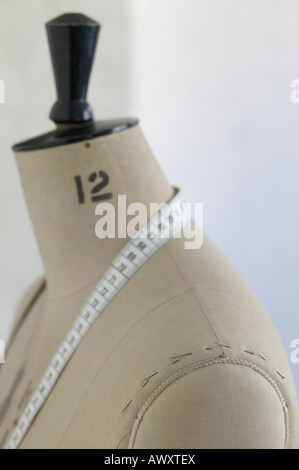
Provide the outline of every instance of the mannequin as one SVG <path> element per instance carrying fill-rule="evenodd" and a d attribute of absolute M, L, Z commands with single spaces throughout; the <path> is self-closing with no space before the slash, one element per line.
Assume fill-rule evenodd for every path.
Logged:
<path fill-rule="evenodd" d="M 298 412 L 296 394 L 291 372 L 279 337 L 269 317 L 254 294 L 235 269 L 205 234 L 203 247 L 198 250 L 185 250 L 184 239 L 172 238 L 138 271 L 106 308 L 81 343 L 22 442 L 20 448 L 182 449 L 203 448 L 295 448 L 298 436 Z M 0 446 L 4 448 L 23 409 L 68 330 L 91 291 L 128 239 L 98 239 L 95 235 L 95 205 L 91 200 L 90 191 L 96 181 L 90 175 L 101 172 L 110 180 L 102 191 L 117 210 L 117 195 L 127 195 L 127 204 L 140 201 L 148 207 L 151 202 L 170 202 L 175 192 L 159 167 L 137 123 L 132 123 L 121 130 L 61 144 L 36 146 L 36 140 L 15 147 L 15 154 L 28 207 L 45 269 L 45 280 L 38 281 L 25 298 L 16 315 L 6 362 L 0 369 Z"/>

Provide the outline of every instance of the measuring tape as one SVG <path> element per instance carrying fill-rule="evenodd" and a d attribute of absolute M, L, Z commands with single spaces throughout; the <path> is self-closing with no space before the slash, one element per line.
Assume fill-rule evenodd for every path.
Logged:
<path fill-rule="evenodd" d="M 24 410 L 17 424 L 5 449 L 17 449 L 24 438 L 36 416 L 43 406 L 63 371 L 81 342 L 99 316 L 114 297 L 143 264 L 177 232 L 184 226 L 190 216 L 183 208 L 183 201 L 180 195 L 176 195 L 173 199 L 142 228 L 124 247 L 114 260 L 90 295 L 65 338 L 53 357 L 43 377 Z"/>

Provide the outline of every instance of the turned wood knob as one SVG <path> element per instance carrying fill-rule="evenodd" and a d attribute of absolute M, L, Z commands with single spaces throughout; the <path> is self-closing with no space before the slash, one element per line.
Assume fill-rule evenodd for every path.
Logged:
<path fill-rule="evenodd" d="M 97 41 L 101 25 L 97 22 L 82 14 L 76 13 L 67 13 L 54 19 L 46 24 L 46 28 L 54 72 L 57 94 L 57 101 L 53 106 L 50 113 L 50 118 L 56 123 L 83 123 L 93 120 L 93 112 L 91 107 L 86 100 L 89 80 L 95 53 Z"/>

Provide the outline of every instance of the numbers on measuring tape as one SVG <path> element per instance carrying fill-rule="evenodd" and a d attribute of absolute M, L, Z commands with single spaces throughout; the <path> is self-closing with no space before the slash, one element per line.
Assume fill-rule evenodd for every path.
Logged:
<path fill-rule="evenodd" d="M 62 343 L 54 355 L 40 382 L 26 406 L 15 427 L 8 443 L 5 449 L 14 449 L 18 448 L 35 417 L 43 406 L 66 365 L 77 349 L 79 345 L 96 320 L 113 298 L 136 272 L 159 248 L 163 246 L 172 235 L 175 229 L 182 225 L 181 211 L 177 208 L 174 214 L 172 232 L 166 237 L 156 237 L 156 230 L 162 232 L 164 227 L 163 220 L 167 225 L 168 216 L 161 213 L 160 218 L 154 218 L 152 226 L 150 221 L 137 235 L 129 241 L 117 256 L 89 296 Z M 84 203 L 85 199 L 81 177 L 76 177 L 79 203 Z M 90 193 L 95 194 L 106 186 L 109 179 L 103 178 L 102 182 L 96 185 Z M 97 174 L 93 173 L 89 179 L 92 183 L 96 182 Z M 171 204 L 181 198 L 175 197 Z M 148 234 L 150 238 L 144 238 L 144 234 Z M 100 177 L 102 172 L 99 172 Z"/>

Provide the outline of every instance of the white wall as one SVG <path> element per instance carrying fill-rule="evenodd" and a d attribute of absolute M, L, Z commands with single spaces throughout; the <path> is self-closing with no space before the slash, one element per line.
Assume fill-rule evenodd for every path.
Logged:
<path fill-rule="evenodd" d="M 299 337 L 299 106 L 290 102 L 290 82 L 299 76 L 299 30 L 298 25 L 299 3 L 291 0 L 135 0 L 136 28 L 134 75 L 139 77 L 136 107 L 144 130 L 171 182 L 183 188 L 187 199 L 204 203 L 204 218 L 206 231 L 230 258 L 256 292 L 271 316 L 283 341 L 288 357 L 291 353 L 290 342 Z M 299 390 L 299 365 L 292 364 L 293 373 Z"/>
<path fill-rule="evenodd" d="M 6 83 L 6 104 L 0 104 L 0 211 L 1 215 L 0 276 L 0 338 L 6 338 L 13 311 L 22 292 L 43 271 L 23 199 L 17 172 L 10 146 L 15 142 L 49 130 L 52 126 L 46 117 L 55 98 L 54 86 L 44 25 L 46 21 L 66 11 L 81 11 L 102 22 L 103 27 L 92 77 L 89 97 L 98 118 L 137 114 L 140 118 L 142 127 L 170 181 L 184 189 L 187 199 L 204 203 L 206 231 L 231 259 L 259 296 L 276 325 L 289 357 L 291 353 L 290 342 L 299 337 L 298 290 L 299 266 L 299 210 L 299 106 L 290 102 L 290 82 L 299 76 L 299 30 L 298 25 L 299 3 L 294 0 L 74 0 L 25 0 L 0 0 L 0 78 Z M 299 364 L 293 366 L 293 370 L 299 391 Z"/>

